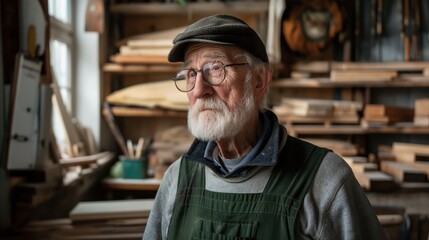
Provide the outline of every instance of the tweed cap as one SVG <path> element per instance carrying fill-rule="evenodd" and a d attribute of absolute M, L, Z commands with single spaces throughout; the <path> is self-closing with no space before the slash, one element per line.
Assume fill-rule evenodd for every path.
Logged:
<path fill-rule="evenodd" d="M 203 18 L 187 27 L 185 31 L 176 36 L 173 41 L 173 48 L 169 51 L 168 60 L 171 62 L 179 62 L 184 61 L 185 52 L 187 47 L 190 43 L 207 43 L 238 46 L 252 54 L 264 62 L 269 62 L 264 43 L 263 42 L 255 31 L 243 21 L 235 17 L 227 15 L 213 15 L 208 17 Z"/>

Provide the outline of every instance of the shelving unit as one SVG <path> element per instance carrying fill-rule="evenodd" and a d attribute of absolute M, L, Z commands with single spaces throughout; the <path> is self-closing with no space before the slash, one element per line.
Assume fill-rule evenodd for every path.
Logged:
<path fill-rule="evenodd" d="M 230 14 L 240 17 L 257 30 L 261 36 L 266 35 L 266 25 L 268 10 L 268 1 L 230 1 L 226 2 L 190 2 L 183 6 L 176 3 L 123 3 L 113 2 L 106 7 L 111 15 L 107 20 L 106 25 L 108 30 L 104 38 L 107 54 L 117 54 L 117 41 L 136 35 L 151 32 L 164 30 L 188 25 L 199 18 L 214 14 Z M 106 56 L 105 62 L 102 69 L 103 79 L 101 97 L 102 101 L 113 91 L 136 84 L 170 79 L 179 68 L 180 64 L 148 62 L 137 62 L 130 64 L 121 63 L 110 56 Z M 118 125 L 125 137 L 133 139 L 138 136 L 151 137 L 157 132 L 173 126 L 186 124 L 186 112 L 172 110 L 118 106 L 111 106 L 112 113 L 116 117 Z"/>

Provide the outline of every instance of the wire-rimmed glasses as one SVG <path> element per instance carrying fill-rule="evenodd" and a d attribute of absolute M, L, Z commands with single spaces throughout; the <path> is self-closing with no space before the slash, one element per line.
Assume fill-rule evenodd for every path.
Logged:
<path fill-rule="evenodd" d="M 196 78 L 199 71 L 203 76 L 204 81 L 213 86 L 217 86 L 223 82 L 226 76 L 225 67 L 240 66 L 248 64 L 246 63 L 242 63 L 226 64 L 226 65 L 219 61 L 215 61 L 213 62 L 209 62 L 204 64 L 200 70 L 188 69 L 183 69 L 178 72 L 172 80 L 174 81 L 177 89 L 182 92 L 188 92 L 192 90 L 195 86 Z"/>

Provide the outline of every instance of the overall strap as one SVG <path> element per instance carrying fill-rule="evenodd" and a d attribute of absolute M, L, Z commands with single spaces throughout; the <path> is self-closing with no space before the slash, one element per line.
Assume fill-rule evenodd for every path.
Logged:
<path fill-rule="evenodd" d="M 287 136 L 287 140 L 285 145 L 279 155 L 278 165 L 274 169 L 270 179 L 266 187 L 265 192 L 273 193 L 285 196 L 285 200 L 294 202 L 290 205 L 289 214 L 289 220 L 288 228 L 290 236 L 294 236 L 295 232 L 296 218 L 301 207 L 305 196 L 313 183 L 315 176 L 324 157 L 330 150 L 320 147 L 291 136 Z"/>

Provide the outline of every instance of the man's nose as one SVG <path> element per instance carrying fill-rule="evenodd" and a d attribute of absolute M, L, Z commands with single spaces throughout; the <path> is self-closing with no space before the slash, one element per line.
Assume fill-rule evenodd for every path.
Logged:
<path fill-rule="evenodd" d="M 199 71 L 196 76 L 194 89 L 192 91 L 195 96 L 199 98 L 213 93 L 213 87 L 205 80 L 203 75 L 201 71 Z"/>

